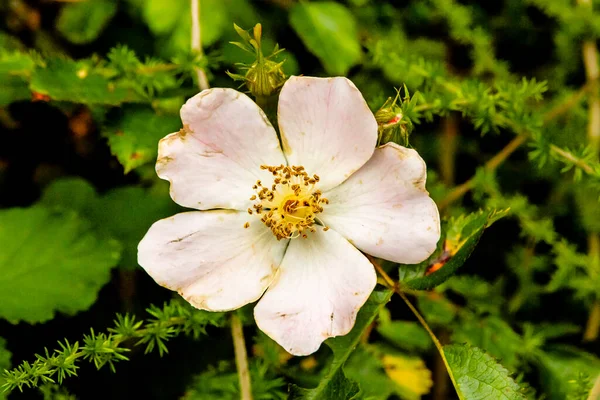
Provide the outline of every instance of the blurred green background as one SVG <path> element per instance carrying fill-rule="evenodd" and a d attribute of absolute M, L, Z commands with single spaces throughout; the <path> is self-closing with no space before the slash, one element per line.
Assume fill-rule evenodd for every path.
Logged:
<path fill-rule="evenodd" d="M 389 139 L 405 144 L 406 136 L 428 164 L 428 189 L 442 209 L 449 246 L 465 238 L 469 213 L 488 208 L 511 209 L 509 214 L 484 233 L 472 256 L 452 278 L 433 290 L 414 293 L 420 309 L 442 341 L 478 345 L 506 367 L 527 399 L 587 399 L 600 369 L 598 330 L 600 326 L 600 167 L 590 119 L 598 97 L 597 79 L 590 70 L 599 60 L 583 65 L 582 47 L 595 46 L 600 33 L 600 15 L 588 4 L 567 0 L 415 0 L 411 1 L 353 0 L 335 2 L 280 0 L 199 0 L 203 55 L 191 51 L 191 17 L 189 0 L 0 0 L 0 369 L 14 367 L 55 346 L 57 340 L 79 341 L 91 326 L 98 333 L 113 325 L 116 313 L 129 312 L 144 317 L 146 307 L 169 300 L 173 294 L 157 286 L 136 263 L 136 246 L 152 222 L 181 211 L 168 197 L 168 184 L 157 179 L 154 170 L 158 139 L 180 128 L 179 107 L 197 91 L 195 68 L 205 69 L 212 87 L 240 87 L 226 73 L 245 73 L 236 63 L 253 63 L 253 56 L 228 43 L 240 40 L 232 24 L 248 29 L 261 22 L 265 55 L 278 43 L 286 51 L 276 56 L 287 75 L 347 76 L 358 86 L 374 113 L 400 88 L 404 130 Z M 7 398 L 213 399 L 238 398 L 229 330 L 211 326 L 199 341 L 181 336 L 169 341 L 169 355 L 145 354 L 137 347 L 128 355 L 132 361 L 117 363 L 117 373 L 82 362 L 77 378 L 66 379 L 63 389 L 13 391 Z M 360 383 L 367 399 L 455 398 L 454 391 L 427 336 L 401 301 L 394 301 L 378 314 L 378 323 L 348 361 L 345 374 Z M 332 352 L 325 346 L 310 359 L 287 359 L 255 328 L 250 309 L 245 310 L 247 338 L 257 343 L 250 349 L 255 399 L 287 398 L 287 383 L 315 387 L 330 361 Z M 409 267 L 386 266 L 391 275 L 405 281 L 422 277 L 434 261 L 425 266 Z"/>

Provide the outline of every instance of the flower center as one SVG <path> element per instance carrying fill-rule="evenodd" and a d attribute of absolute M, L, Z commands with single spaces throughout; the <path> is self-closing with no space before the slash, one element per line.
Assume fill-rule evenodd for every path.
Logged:
<path fill-rule="evenodd" d="M 260 220 L 271 230 L 278 240 L 290 238 L 307 237 L 307 232 L 316 232 L 315 223 L 323 225 L 316 215 L 323 211 L 323 205 L 330 203 L 316 187 L 319 181 L 319 175 L 309 175 L 302 166 L 272 166 L 262 165 L 261 169 L 270 171 L 274 177 L 271 186 L 265 186 L 259 179 L 253 187 L 256 192 L 250 199 L 257 202 L 247 212 L 252 215 L 256 214 L 260 216 Z M 325 231 L 330 228 L 323 226 Z M 250 225 L 246 222 L 245 227 Z"/>

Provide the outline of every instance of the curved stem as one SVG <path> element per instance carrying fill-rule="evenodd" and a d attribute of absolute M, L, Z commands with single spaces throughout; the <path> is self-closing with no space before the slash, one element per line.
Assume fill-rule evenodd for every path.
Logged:
<path fill-rule="evenodd" d="M 251 382 L 250 377 L 247 354 L 242 324 L 240 319 L 236 312 L 231 313 L 231 329 L 233 340 L 236 366 L 237 368 L 240 387 L 240 400 L 252 400 Z"/>
<path fill-rule="evenodd" d="M 449 376 L 455 387 L 458 387 L 450 367 L 448 363 L 441 343 L 428 324 L 416 308 L 410 301 L 402 290 L 400 290 L 398 282 L 395 282 L 381 267 L 372 256 L 367 256 L 367 257 L 386 284 L 386 286 L 400 296 L 420 323 L 430 336 L 445 366 Z"/>

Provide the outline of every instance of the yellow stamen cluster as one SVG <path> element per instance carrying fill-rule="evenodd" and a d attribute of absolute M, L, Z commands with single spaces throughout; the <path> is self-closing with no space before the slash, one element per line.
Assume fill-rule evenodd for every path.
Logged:
<path fill-rule="evenodd" d="M 250 199 L 257 202 L 247 211 L 251 215 L 256 214 L 261 217 L 261 221 L 271 230 L 278 240 L 299 237 L 307 238 L 307 232 L 316 232 L 315 223 L 321 223 L 316 214 L 323 212 L 323 206 L 330 202 L 322 196 L 322 192 L 314 188 L 320 179 L 318 175 L 309 175 L 302 166 L 272 166 L 262 165 L 261 169 L 269 171 L 273 176 L 273 181 L 271 185 L 264 185 L 259 179 L 253 187 L 256 192 Z M 322 227 L 326 231 L 329 227 Z M 245 227 L 249 226 L 248 222 Z"/>

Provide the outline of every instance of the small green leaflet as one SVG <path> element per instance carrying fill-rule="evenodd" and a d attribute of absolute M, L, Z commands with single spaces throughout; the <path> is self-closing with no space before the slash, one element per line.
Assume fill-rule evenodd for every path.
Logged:
<path fill-rule="evenodd" d="M 0 210 L 0 242 L 3 250 L 0 255 L 0 316 L 14 323 L 25 321 L 29 323 L 43 322 L 52 319 L 56 311 L 71 315 L 88 308 L 93 304 L 101 287 L 110 280 L 110 271 L 118 262 L 121 249 L 117 241 L 98 237 L 90 228 L 90 224 L 74 212 L 52 210 L 40 206 Z"/>
<path fill-rule="evenodd" d="M 457 392 L 461 400 L 526 400 L 519 386 L 510 376 L 508 370 L 498 363 L 490 356 L 480 349 L 466 344 L 455 344 L 442 347 L 451 371 Z"/>
<path fill-rule="evenodd" d="M 107 139 L 112 152 L 123 166 L 126 173 L 144 164 L 156 161 L 159 140 L 171 133 L 178 131 L 181 127 L 181 122 L 178 115 L 159 115 L 150 108 L 141 106 L 124 108 L 122 117 L 115 125 L 104 130 L 103 134 Z"/>
<path fill-rule="evenodd" d="M 32 76 L 30 87 L 32 91 L 49 96 L 51 100 L 64 101 L 86 104 L 120 105 L 125 102 L 141 102 L 145 101 L 134 89 L 123 82 L 110 80 L 88 61 L 76 61 L 60 58 L 47 59 L 45 67 L 36 68 Z"/>
<path fill-rule="evenodd" d="M 11 354 L 6 348 L 6 341 L 0 336 L 0 400 L 6 399 L 6 394 L 3 389 L 4 380 L 2 372 L 10 368 L 11 364 L 10 360 L 11 358 Z"/>
<path fill-rule="evenodd" d="M 440 241 L 442 246 L 429 260 L 415 266 L 400 266 L 400 279 L 411 289 L 422 290 L 427 290 L 439 285 L 451 277 L 467 260 L 479 241 L 485 229 L 499 219 L 507 215 L 508 210 L 492 210 L 472 213 L 450 221 L 447 227 L 445 240 Z M 427 275 L 423 275 L 433 266 L 441 262 L 441 267 Z"/>
<path fill-rule="evenodd" d="M 357 383 L 347 378 L 344 373 L 343 368 L 346 361 L 357 346 L 364 331 L 372 322 L 378 314 L 381 308 L 385 306 L 389 300 L 393 292 L 389 290 L 382 290 L 380 291 L 374 291 L 359 312 L 357 318 L 354 328 L 347 335 L 330 339 L 325 342 L 333 351 L 333 359 L 329 368 L 316 388 L 312 389 L 300 388 L 296 386 L 292 386 L 289 399 L 306 400 L 326 400 L 349 399 L 357 399 L 360 392 L 360 389 Z"/>

